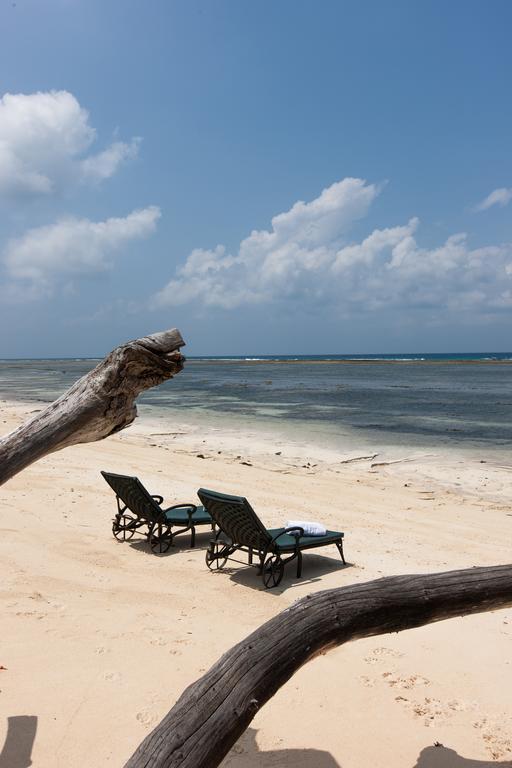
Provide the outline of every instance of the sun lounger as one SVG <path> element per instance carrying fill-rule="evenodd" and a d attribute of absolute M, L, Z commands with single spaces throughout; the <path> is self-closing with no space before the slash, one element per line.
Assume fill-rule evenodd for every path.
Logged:
<path fill-rule="evenodd" d="M 121 475 L 102 471 L 101 474 L 116 494 L 117 507 L 118 511 L 113 521 L 112 532 L 117 539 L 123 541 L 131 539 L 136 532 L 147 536 L 151 550 L 158 555 L 168 551 L 173 541 L 174 537 L 189 530 L 191 531 L 191 546 L 195 547 L 195 526 L 206 525 L 214 526 L 211 516 L 203 507 L 191 503 L 185 504 L 177 504 L 162 509 L 163 497 L 158 495 L 151 495 L 137 477 Z M 175 526 L 179 530 L 172 530 Z"/>
<path fill-rule="evenodd" d="M 302 551 L 332 544 L 336 546 L 344 564 L 343 543 L 344 533 L 328 530 L 324 536 L 306 536 L 301 527 L 266 529 L 250 505 L 246 498 L 224 494 L 201 488 L 198 492 L 198 496 L 218 527 L 217 535 L 211 542 L 206 554 L 206 563 L 210 569 L 221 569 L 231 555 L 238 551 L 247 552 L 250 565 L 255 554 L 259 559 L 259 569 L 265 588 L 278 586 L 282 578 L 285 564 L 297 558 L 297 577 L 301 577 L 302 567 Z"/>

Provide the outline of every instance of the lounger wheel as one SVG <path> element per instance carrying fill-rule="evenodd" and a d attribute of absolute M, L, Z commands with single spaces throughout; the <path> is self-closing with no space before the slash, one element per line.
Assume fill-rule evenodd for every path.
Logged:
<path fill-rule="evenodd" d="M 266 560 L 263 569 L 262 577 L 265 588 L 270 588 L 278 586 L 282 579 L 284 571 L 284 564 L 281 558 L 277 555 L 273 555 Z"/>
<path fill-rule="evenodd" d="M 131 539 L 135 533 L 136 525 L 136 518 L 128 514 L 122 514 L 121 516 L 117 516 L 113 521 L 112 528 L 112 532 L 115 538 L 120 541 L 125 541 Z"/>
<path fill-rule="evenodd" d="M 172 540 L 171 526 L 165 525 L 155 525 L 149 535 L 149 542 L 152 552 L 156 554 L 163 554 L 167 552 L 171 546 Z"/>
<path fill-rule="evenodd" d="M 214 544 L 209 546 L 207 550 L 206 549 L 205 560 L 206 564 L 210 570 L 217 570 L 222 569 L 225 565 L 227 561 L 227 556 L 222 556 L 222 549 L 220 552 L 220 556 L 216 546 L 218 545 Z"/>

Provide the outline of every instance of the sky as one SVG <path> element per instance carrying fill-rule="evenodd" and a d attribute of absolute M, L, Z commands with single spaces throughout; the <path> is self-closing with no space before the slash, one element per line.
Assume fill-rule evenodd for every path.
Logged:
<path fill-rule="evenodd" d="M 189 355 L 510 351 L 512 308 L 512 45 L 512 4 L 507 0 L 332 0 L 0 0 L 0 358 L 21 357 L 100 356 L 127 339 L 178 326 Z"/>

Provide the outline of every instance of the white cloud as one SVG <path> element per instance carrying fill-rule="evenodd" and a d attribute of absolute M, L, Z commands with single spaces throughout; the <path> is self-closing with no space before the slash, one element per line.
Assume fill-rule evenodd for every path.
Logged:
<path fill-rule="evenodd" d="M 35 195 L 47 195 L 67 185 L 83 182 L 97 181 L 111 177 L 122 163 L 136 155 L 139 143 L 139 139 L 133 139 L 128 143 L 116 141 L 106 149 L 96 154 L 86 155 L 96 138 L 96 132 L 89 122 L 89 114 L 71 93 L 64 91 L 52 91 L 30 94 L 5 94 L 0 101 L 0 194 L 7 196 L 24 194 Z"/>
<path fill-rule="evenodd" d="M 85 158 L 80 165 L 84 179 L 101 180 L 109 178 L 114 175 L 120 165 L 127 160 L 132 159 L 137 155 L 140 142 L 140 138 L 133 138 L 130 143 L 118 142 L 114 142 L 105 150 L 95 155 Z"/>
<path fill-rule="evenodd" d="M 360 242 L 348 242 L 348 235 L 354 222 L 367 214 L 370 205 L 380 189 L 359 179 L 345 179 L 324 190 L 319 197 L 309 203 L 298 202 L 289 211 L 273 218 L 271 231 L 255 231 L 241 243 L 236 253 L 230 255 L 221 244 L 213 250 L 195 249 L 166 286 L 153 297 L 154 305 L 163 307 L 195 302 L 198 306 L 230 309 L 244 305 L 294 302 L 304 309 L 330 306 L 347 313 L 414 307 L 436 312 L 477 310 L 496 311 L 509 306 L 512 284 L 512 244 L 470 249 L 465 233 L 453 235 L 437 248 L 420 248 L 414 236 L 420 223 L 416 217 L 404 225 L 374 230 Z"/>
<path fill-rule="evenodd" d="M 157 221 L 161 214 L 159 208 L 152 206 L 141 210 L 136 210 L 123 218 L 111 218 L 104 221 L 94 222 L 87 219 L 69 218 L 63 219 L 52 225 L 33 228 L 20 237 L 8 242 L 3 259 L 6 271 L 13 282 L 8 288 L 10 295 L 20 295 L 20 281 L 27 287 L 27 294 L 30 299 L 40 293 L 48 292 L 55 284 L 81 276 L 105 271 L 112 267 L 111 254 L 131 240 L 148 236 L 155 230 Z"/>
<path fill-rule="evenodd" d="M 207 305 L 232 307 L 247 303 L 261 303 L 277 295 L 289 295 L 303 287 L 314 274 L 329 264 L 333 250 L 343 242 L 343 238 L 355 221 L 365 216 L 371 203 L 379 192 L 379 188 L 360 179 L 347 178 L 324 190 L 319 197 L 308 203 L 300 201 L 294 204 L 290 210 L 272 218 L 272 230 L 254 231 L 242 241 L 236 255 L 227 254 L 223 245 L 211 250 L 195 249 L 176 275 L 155 297 L 156 304 L 160 306 L 183 304 L 197 298 Z"/>
<path fill-rule="evenodd" d="M 502 207 L 506 206 L 512 199 L 512 188 L 499 188 L 494 190 L 481 202 L 475 207 L 475 211 L 480 212 L 486 210 L 495 205 L 498 205 Z"/>
<path fill-rule="evenodd" d="M 369 260 L 362 267 L 349 269 L 350 294 L 345 295 L 345 303 L 351 307 L 374 310 L 386 308 L 423 308 L 437 312 L 490 310 L 499 308 L 508 286 L 512 286 L 512 280 L 508 269 L 512 261 L 512 244 L 470 249 L 467 242 L 467 235 L 463 233 L 451 236 L 441 246 L 431 249 L 420 248 L 411 233 L 418 221 L 412 220 L 407 227 L 386 231 L 398 233 L 395 241 L 389 240 L 373 251 Z M 403 229 L 403 237 L 398 236 L 399 229 Z M 377 230 L 367 240 L 375 237 Z"/>

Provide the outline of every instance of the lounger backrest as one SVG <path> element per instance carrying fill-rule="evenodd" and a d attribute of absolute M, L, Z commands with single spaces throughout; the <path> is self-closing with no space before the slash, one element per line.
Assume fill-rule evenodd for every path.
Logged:
<path fill-rule="evenodd" d="M 231 540 L 233 544 L 262 549 L 271 541 L 271 537 L 250 505 L 246 498 L 221 493 L 201 488 L 198 492 L 199 498 L 219 527 Z"/>
<path fill-rule="evenodd" d="M 119 498 L 127 507 L 132 512 L 138 517 L 155 522 L 161 513 L 161 508 L 152 497 L 137 477 L 121 475 L 102 471 L 101 473 L 106 481 L 111 487 Z"/>

